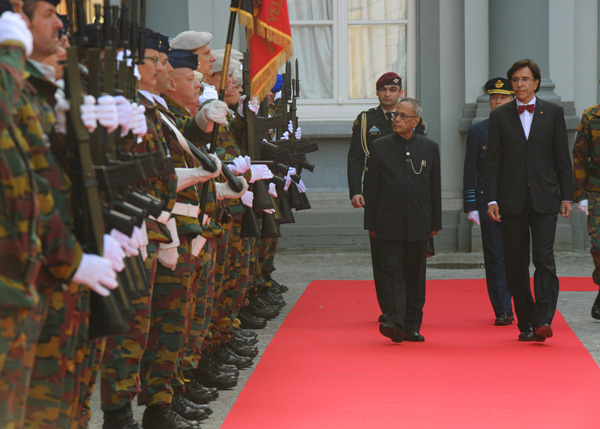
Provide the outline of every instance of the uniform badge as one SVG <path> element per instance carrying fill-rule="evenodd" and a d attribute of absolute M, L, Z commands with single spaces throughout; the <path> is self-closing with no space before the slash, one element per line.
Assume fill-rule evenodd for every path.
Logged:
<path fill-rule="evenodd" d="M 378 127 L 374 126 L 369 130 L 369 135 L 380 135 L 381 133 Z"/>

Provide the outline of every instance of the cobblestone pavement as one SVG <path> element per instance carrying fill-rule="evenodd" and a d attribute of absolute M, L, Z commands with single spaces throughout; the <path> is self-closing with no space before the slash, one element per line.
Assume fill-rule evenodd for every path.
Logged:
<path fill-rule="evenodd" d="M 321 251 L 316 252 L 287 250 L 279 253 L 276 258 L 277 271 L 272 276 L 279 282 L 287 285 L 291 290 L 283 295 L 287 304 L 276 319 L 269 321 L 267 328 L 256 331 L 259 335 L 259 356 L 254 359 L 255 365 L 242 371 L 236 388 L 220 392 L 220 398 L 210 404 L 215 414 L 201 424 L 204 429 L 216 429 L 220 427 L 270 341 L 293 306 L 311 281 L 331 279 L 346 280 L 372 280 L 370 257 L 369 251 Z M 590 317 L 591 306 L 596 296 L 596 292 L 562 292 L 559 297 L 558 309 L 576 334 L 600 366 L 600 321 L 596 321 Z M 427 278 L 431 280 L 438 279 L 476 279 L 485 277 L 482 253 L 439 253 L 428 260 Z M 588 252 L 556 252 L 557 271 L 559 276 L 580 277 L 590 277 L 593 269 L 592 259 Z M 90 428 L 97 429 L 102 428 L 102 416 L 99 403 L 99 387 L 97 384 L 92 404 L 93 415 Z M 141 424 L 143 407 L 134 407 L 134 413 Z"/>

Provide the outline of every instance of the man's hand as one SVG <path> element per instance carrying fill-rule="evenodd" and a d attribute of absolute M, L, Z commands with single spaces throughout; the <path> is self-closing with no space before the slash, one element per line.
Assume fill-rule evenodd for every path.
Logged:
<path fill-rule="evenodd" d="M 488 215 L 492 220 L 497 222 L 501 222 L 501 216 L 499 212 L 499 209 L 498 204 L 492 204 L 488 206 Z"/>
<path fill-rule="evenodd" d="M 437 230 L 432 230 L 431 235 L 430 233 L 430 238 L 438 234 L 439 231 Z"/>
<path fill-rule="evenodd" d="M 365 203 L 365 201 L 363 195 L 359 194 L 357 194 L 352 197 L 351 202 L 353 207 L 356 208 L 364 207 Z"/>
<path fill-rule="evenodd" d="M 572 204 L 571 202 L 563 201 L 561 204 L 561 208 L 560 213 L 563 218 L 568 218 L 572 211 Z"/>

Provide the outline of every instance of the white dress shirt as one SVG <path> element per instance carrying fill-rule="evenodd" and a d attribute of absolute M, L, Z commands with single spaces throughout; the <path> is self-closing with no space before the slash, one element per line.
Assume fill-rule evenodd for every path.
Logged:
<path fill-rule="evenodd" d="M 528 139 L 533 118 L 533 114 L 526 110 L 519 115 L 523 128 L 526 138 Z M 525 104 L 516 99 L 517 109 L 519 106 L 523 106 L 527 104 Z M 528 104 L 533 104 L 535 107 L 536 99 L 535 94 L 533 98 Z"/>

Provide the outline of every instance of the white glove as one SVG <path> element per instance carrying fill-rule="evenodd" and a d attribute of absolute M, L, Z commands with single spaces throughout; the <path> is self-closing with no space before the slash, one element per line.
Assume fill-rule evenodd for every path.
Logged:
<path fill-rule="evenodd" d="M 107 129 L 109 133 L 113 132 L 117 128 L 119 124 L 119 118 L 118 118 L 116 105 L 114 97 L 107 95 L 101 95 L 97 100 L 97 104 L 95 107 L 95 111 L 98 123 Z"/>
<path fill-rule="evenodd" d="M 84 284 L 97 293 L 102 296 L 110 296 L 110 289 L 116 289 L 118 285 L 115 269 L 114 271 L 111 261 L 106 258 L 91 254 L 83 254 L 80 264 L 72 279 L 76 283 Z"/>
<path fill-rule="evenodd" d="M 244 117 L 244 102 L 247 96 L 245 94 L 241 96 L 239 100 L 237 110 L 238 114 L 242 117 Z"/>
<path fill-rule="evenodd" d="M 275 198 L 279 197 L 278 196 L 276 189 L 276 187 L 275 183 L 270 183 L 269 186 L 268 191 L 269 195 L 273 196 Z"/>
<path fill-rule="evenodd" d="M 584 199 L 586 200 L 581 200 L 578 204 L 578 209 L 587 215 L 589 215 L 588 204 L 589 199 Z"/>
<path fill-rule="evenodd" d="M 147 125 L 145 113 L 145 106 L 133 103 L 131 104 L 132 110 L 131 119 L 129 127 L 133 134 L 138 137 L 137 144 L 141 143 L 147 132 Z"/>
<path fill-rule="evenodd" d="M 210 172 L 206 170 L 201 166 L 193 168 L 175 168 L 175 172 L 177 177 L 177 193 L 181 190 L 189 187 L 198 183 L 203 183 L 220 175 L 221 171 L 221 162 L 216 154 L 208 154 L 208 156 L 216 165 L 218 169 L 214 172 Z"/>
<path fill-rule="evenodd" d="M 479 213 L 477 210 L 473 210 L 468 212 L 467 218 L 471 221 L 478 225 L 480 225 L 480 218 Z"/>
<path fill-rule="evenodd" d="M 260 108 L 260 104 L 258 100 L 258 97 L 254 96 L 248 103 L 248 109 L 254 113 L 254 114 L 258 114 L 258 112 Z"/>
<path fill-rule="evenodd" d="M 289 134 L 293 134 L 294 133 L 293 124 L 291 120 L 288 123 L 288 130 Z"/>
<path fill-rule="evenodd" d="M 133 232 L 131 239 L 135 242 L 135 247 L 139 250 L 142 246 L 146 245 L 145 244 L 143 240 L 143 233 L 142 229 L 146 222 L 142 222 L 142 228 L 135 226 L 134 225 Z"/>
<path fill-rule="evenodd" d="M 263 212 L 270 214 L 276 213 L 275 212 L 276 210 L 274 209 L 263 209 Z"/>
<path fill-rule="evenodd" d="M 255 164 L 251 166 L 251 176 L 250 183 L 253 183 L 259 180 L 270 179 L 274 176 L 271 171 L 265 164 Z"/>
<path fill-rule="evenodd" d="M 239 156 L 234 159 L 232 164 L 228 164 L 228 168 L 236 175 L 241 175 L 243 174 L 252 167 L 251 160 L 249 156 Z"/>
<path fill-rule="evenodd" d="M 114 96 L 116 106 L 119 126 L 121 127 L 121 136 L 124 136 L 128 133 L 134 108 L 131 102 L 121 95 Z"/>
<path fill-rule="evenodd" d="M 113 239 L 117 241 L 125 253 L 126 256 L 129 257 L 137 256 L 139 253 L 138 248 L 139 250 L 140 245 L 138 241 L 134 236 L 130 237 L 123 233 L 115 229 L 112 229 L 109 234 Z"/>
<path fill-rule="evenodd" d="M 292 181 L 292 180 L 291 176 L 296 174 L 296 169 L 292 167 L 289 167 L 287 175 L 285 177 L 284 191 L 287 191 Z"/>
<path fill-rule="evenodd" d="M 242 195 L 241 198 L 242 203 L 246 206 L 252 208 L 253 204 L 253 193 L 252 191 L 248 191 Z"/>
<path fill-rule="evenodd" d="M 211 132 L 214 127 L 214 123 L 220 124 L 225 126 L 229 125 L 226 120 L 228 111 L 229 111 L 227 104 L 219 100 L 215 100 L 203 105 L 195 118 L 196 123 L 200 129 L 207 133 Z"/>
<path fill-rule="evenodd" d="M 175 218 L 170 218 L 166 225 L 171 234 L 172 239 L 171 243 L 160 243 L 158 251 L 158 259 L 161 264 L 166 267 L 172 269 L 170 270 L 175 270 L 177 264 L 178 256 L 178 248 L 180 241 L 177 232 L 176 226 L 176 222 Z"/>
<path fill-rule="evenodd" d="M 31 54 L 33 49 L 33 37 L 26 23 L 19 13 L 14 13 L 6 10 L 0 17 L 0 43 L 9 40 L 14 40 L 23 44 L 25 49 L 25 53 L 28 58 Z"/>
<path fill-rule="evenodd" d="M 289 132 L 287 131 L 285 131 L 282 136 L 281 139 L 282 140 L 288 140 L 289 138 Z"/>
<path fill-rule="evenodd" d="M 109 234 L 104 234 L 103 246 L 103 255 L 106 259 L 110 260 L 114 271 L 119 272 L 123 270 L 125 266 L 123 261 L 126 255 L 119 242 Z"/>
<path fill-rule="evenodd" d="M 64 96 L 57 91 L 55 98 L 56 98 L 55 113 L 56 121 L 54 127 L 55 132 L 61 134 L 67 134 L 67 120 L 66 113 L 70 110 L 70 106 L 68 101 L 64 99 Z"/>
<path fill-rule="evenodd" d="M 94 132 L 97 126 L 97 119 L 96 115 L 95 108 L 96 101 L 94 97 L 90 95 L 85 95 L 83 98 L 83 103 L 80 107 L 81 119 L 84 125 L 87 129 L 89 133 Z"/>
<path fill-rule="evenodd" d="M 149 242 L 147 233 L 146 222 L 144 221 L 141 228 L 140 229 L 141 233 L 140 234 L 141 237 L 138 237 L 138 239 L 141 239 L 142 246 L 140 248 L 140 252 L 144 261 L 148 258 L 147 247 L 147 246 Z M 136 227 L 134 227 L 134 235 L 136 231 Z"/>
<path fill-rule="evenodd" d="M 243 189 L 238 193 L 234 192 L 231 188 L 228 183 L 215 183 L 215 190 L 217 199 L 221 200 L 225 198 L 232 199 L 239 198 L 247 192 L 248 188 L 248 184 L 243 176 L 237 176 L 238 181 L 243 185 Z"/>
<path fill-rule="evenodd" d="M 303 182 L 301 178 L 297 184 L 296 184 L 298 189 L 300 193 L 305 193 L 306 191 L 306 187 Z"/>
<path fill-rule="evenodd" d="M 302 139 L 301 138 L 301 129 L 299 126 L 296 130 L 295 134 L 295 138 L 298 140 Z"/>

